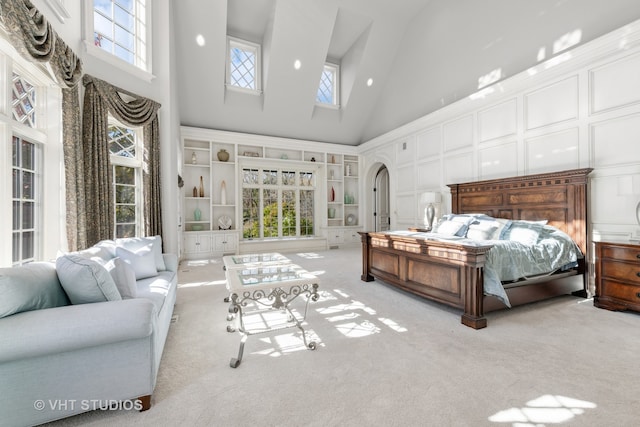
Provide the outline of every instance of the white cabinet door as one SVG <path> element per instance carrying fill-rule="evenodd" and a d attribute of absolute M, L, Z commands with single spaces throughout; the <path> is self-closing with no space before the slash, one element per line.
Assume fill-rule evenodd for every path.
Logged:
<path fill-rule="evenodd" d="M 209 233 L 185 233 L 185 254 L 198 254 L 211 252 L 211 237 Z"/>
<path fill-rule="evenodd" d="M 238 246 L 238 237 L 237 233 L 226 233 L 222 234 L 214 234 L 214 251 L 219 252 L 226 253 L 233 252 L 235 253 Z"/>
<path fill-rule="evenodd" d="M 329 244 L 331 245 L 335 245 L 340 244 L 344 242 L 344 230 L 330 229 L 328 231 L 327 239 Z"/>

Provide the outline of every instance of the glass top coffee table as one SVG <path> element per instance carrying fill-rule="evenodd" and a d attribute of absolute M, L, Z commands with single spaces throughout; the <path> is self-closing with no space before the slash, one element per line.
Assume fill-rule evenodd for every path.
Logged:
<path fill-rule="evenodd" d="M 302 325 L 306 317 L 310 301 L 317 301 L 319 297 L 318 292 L 318 278 L 301 267 L 288 261 L 284 262 L 260 264 L 251 262 L 225 269 L 230 302 L 227 332 L 240 332 L 241 340 L 237 358 L 232 358 L 229 365 L 235 369 L 242 361 L 244 346 L 248 336 L 296 327 L 301 331 L 305 347 L 311 350 L 315 350 L 317 344 L 313 341 L 307 342 L 306 333 Z M 282 313 L 282 321 L 267 324 L 262 328 L 247 328 L 244 321 L 244 316 L 258 314 L 267 311 L 278 311 Z M 291 308 L 291 304 L 298 299 L 304 300 L 304 310 L 302 315 L 294 313 Z"/>

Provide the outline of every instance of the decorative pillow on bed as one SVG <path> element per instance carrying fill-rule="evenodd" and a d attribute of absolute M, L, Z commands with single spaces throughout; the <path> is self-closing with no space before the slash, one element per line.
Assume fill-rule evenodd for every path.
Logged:
<path fill-rule="evenodd" d="M 470 239 L 479 240 L 489 240 L 493 239 L 494 234 L 498 227 L 498 226 L 487 221 L 480 221 L 482 222 L 475 223 L 475 222 L 469 225 L 466 237 Z"/>
<path fill-rule="evenodd" d="M 536 244 L 543 227 L 547 222 L 546 220 L 540 221 L 513 220 L 508 228 L 505 228 L 502 239 L 507 240 L 516 241 L 526 245 L 532 245 Z"/>
<path fill-rule="evenodd" d="M 475 216 L 471 214 L 448 214 L 443 216 L 441 221 L 437 228 L 436 232 L 440 234 L 444 234 L 454 236 L 464 237 L 466 235 L 469 224 L 474 221 Z"/>
<path fill-rule="evenodd" d="M 463 223 L 454 221 L 443 221 L 437 226 L 436 233 L 445 235 L 452 236 L 458 235 L 465 226 Z"/>

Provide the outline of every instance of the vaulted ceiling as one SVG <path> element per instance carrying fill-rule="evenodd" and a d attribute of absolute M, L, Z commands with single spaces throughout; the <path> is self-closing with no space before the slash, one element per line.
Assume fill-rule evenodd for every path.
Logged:
<path fill-rule="evenodd" d="M 174 21 L 177 52 L 178 97 L 180 101 L 180 117 L 182 125 L 352 145 L 357 145 L 476 92 L 482 85 L 514 75 L 567 49 L 591 40 L 640 18 L 640 1 L 631 0 L 426 0 L 183 0 L 174 2 Z M 227 34 L 262 45 L 262 92 L 259 96 L 225 89 L 226 38 Z M 326 61 L 339 63 L 341 68 L 340 109 L 317 106 L 315 100 L 322 69 Z M 302 62 L 298 71 L 293 65 L 296 59 Z M 369 78 L 374 82 L 370 87 L 366 83 Z"/>

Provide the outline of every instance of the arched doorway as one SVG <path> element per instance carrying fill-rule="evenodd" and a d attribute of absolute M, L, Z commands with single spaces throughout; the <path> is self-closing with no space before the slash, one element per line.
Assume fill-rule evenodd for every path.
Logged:
<path fill-rule="evenodd" d="M 382 165 L 378 170 L 375 176 L 373 192 L 374 208 L 373 214 L 374 216 L 374 231 L 386 231 L 390 229 L 390 205 L 389 182 L 389 174 L 385 165 Z"/>

